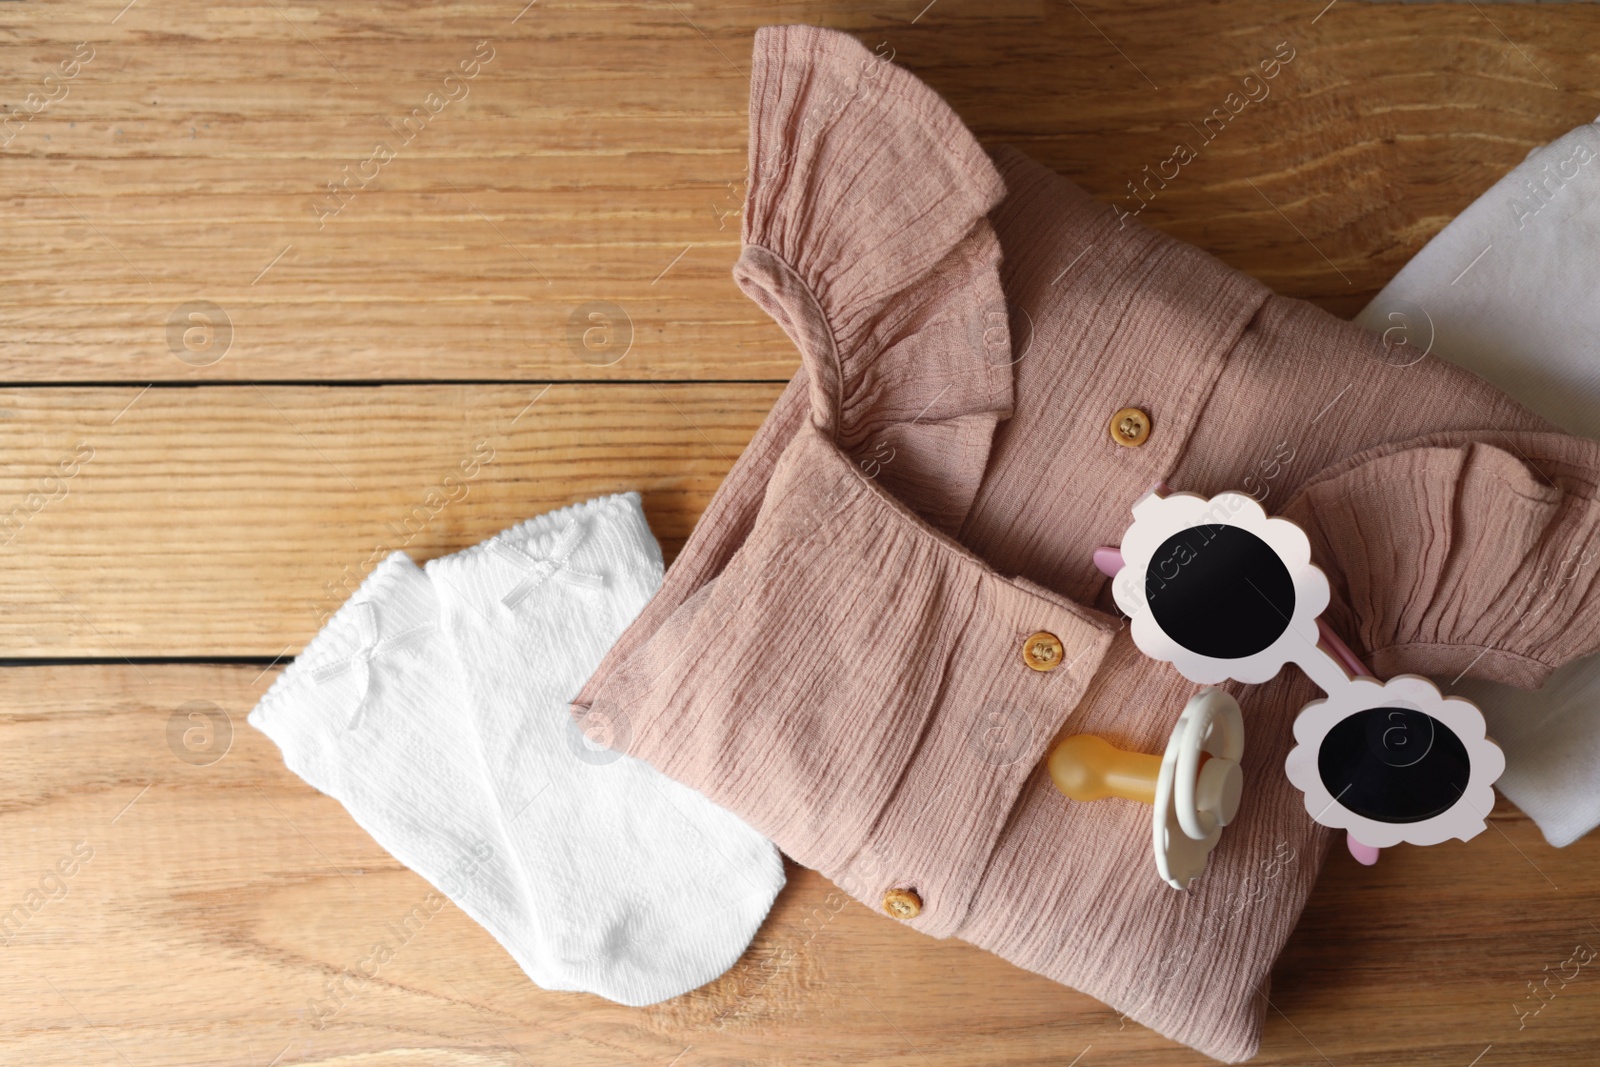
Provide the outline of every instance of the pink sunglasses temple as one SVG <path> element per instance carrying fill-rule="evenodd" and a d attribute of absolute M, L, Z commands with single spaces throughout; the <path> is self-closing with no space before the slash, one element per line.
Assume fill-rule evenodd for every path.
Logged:
<path fill-rule="evenodd" d="M 1373 677 L 1372 672 L 1368 670 L 1350 648 L 1346 645 L 1320 616 L 1317 621 L 1321 644 L 1326 652 L 1338 661 L 1356 677 Z"/>
<path fill-rule="evenodd" d="M 1373 675 L 1347 645 L 1332 630 L 1325 621 L 1319 617 L 1318 623 L 1320 642 L 1325 651 L 1347 668 L 1355 677 L 1372 677 Z M 1360 842 L 1347 831 L 1346 840 L 1347 849 L 1355 860 L 1363 865 L 1370 866 L 1377 862 L 1381 851 L 1378 847 L 1370 846 Z"/>

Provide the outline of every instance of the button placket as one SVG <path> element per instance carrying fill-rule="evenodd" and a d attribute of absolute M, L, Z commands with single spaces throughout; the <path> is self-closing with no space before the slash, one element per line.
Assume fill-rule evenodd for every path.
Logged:
<path fill-rule="evenodd" d="M 1070 707 L 1078 698 L 1069 695 L 1086 684 L 1071 677 L 1076 664 L 1097 649 L 1104 649 L 1106 642 L 1094 637 L 1085 638 L 1074 626 L 1074 621 L 1063 621 L 1057 628 L 1068 636 L 1064 639 L 1050 630 L 1034 630 L 1021 642 L 1021 659 L 1037 676 L 1037 681 L 1023 687 L 1035 692 L 1034 686 L 1044 686 L 1037 693 L 1065 693 L 1060 700 Z M 963 906 L 958 901 L 953 910 L 944 899 L 933 909 L 923 900 L 920 865 L 902 856 L 901 862 L 879 861 L 877 867 L 898 867 L 898 879 L 882 889 L 869 889 L 869 893 L 881 893 L 877 905 L 889 917 L 909 923 L 934 936 L 947 936 L 958 923 Z M 1036 757 L 1029 760 L 1005 760 L 1005 766 L 1038 766 Z M 927 809 L 921 809 L 912 820 L 907 835 L 913 835 Z M 1003 768 L 990 766 L 989 773 L 1003 773 Z M 863 895 L 864 902 L 875 898 Z"/>

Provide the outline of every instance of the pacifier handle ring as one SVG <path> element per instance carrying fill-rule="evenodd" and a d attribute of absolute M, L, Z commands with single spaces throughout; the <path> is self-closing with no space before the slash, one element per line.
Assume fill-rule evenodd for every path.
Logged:
<path fill-rule="evenodd" d="M 1243 753 L 1243 722 L 1237 704 L 1221 690 L 1209 689 L 1201 692 L 1186 708 L 1174 732 L 1173 743 L 1178 745 L 1173 777 L 1173 801 L 1176 817 L 1185 834 L 1195 840 L 1205 840 L 1222 824 L 1216 813 L 1201 808 L 1197 800 L 1202 754 L 1230 761 L 1236 766 Z"/>
<path fill-rule="evenodd" d="M 1185 834 L 1194 840 L 1204 840 L 1217 826 L 1217 819 L 1210 812 L 1201 812 L 1197 807 L 1195 786 L 1199 770 L 1200 756 L 1213 716 L 1204 712 L 1192 715 L 1186 708 L 1174 732 L 1173 742 L 1177 745 L 1177 754 L 1173 774 L 1173 800 L 1174 812 Z"/>

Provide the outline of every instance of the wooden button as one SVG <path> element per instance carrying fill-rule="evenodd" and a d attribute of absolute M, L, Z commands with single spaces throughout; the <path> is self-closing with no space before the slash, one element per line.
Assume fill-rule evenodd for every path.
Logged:
<path fill-rule="evenodd" d="M 904 920 L 915 918 L 920 914 L 922 907 L 922 900 L 914 889 L 895 888 L 887 891 L 883 899 L 884 910 L 893 917 Z"/>
<path fill-rule="evenodd" d="M 1047 672 L 1056 669 L 1063 661 L 1064 649 L 1060 639 L 1054 634 L 1044 631 L 1032 633 L 1025 641 L 1022 650 L 1023 659 L 1027 666 L 1036 671 Z"/>
<path fill-rule="evenodd" d="M 1112 417 L 1109 428 L 1112 439 L 1121 446 L 1136 447 L 1145 443 L 1148 439 L 1151 427 L 1150 416 L 1144 411 L 1138 408 L 1128 407 L 1120 410 Z"/>

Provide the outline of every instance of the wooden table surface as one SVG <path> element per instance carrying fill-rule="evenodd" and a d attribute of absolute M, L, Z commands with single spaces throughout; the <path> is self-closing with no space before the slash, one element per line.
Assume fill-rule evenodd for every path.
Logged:
<path fill-rule="evenodd" d="M 749 42 L 759 24 L 802 21 L 846 29 L 942 91 L 987 145 L 1010 141 L 1115 203 L 1282 41 L 1296 54 L 1266 100 L 1249 105 L 1142 215 L 1282 291 L 1351 315 L 1450 218 L 1537 145 L 1600 114 L 1600 6 L 918 0 L 757 5 L 500 0 L 440 3 L 27 1 L 0 5 L 0 255 L 0 657 L 0 912 L 22 914 L 0 943 L 0 1063 L 23 1065 L 806 1065 L 1187 1064 L 1207 1062 L 1092 1001 L 960 943 L 931 941 L 835 896 L 825 879 L 797 868 L 754 946 L 727 976 L 696 992 L 642 1011 L 533 987 L 485 932 L 447 906 L 320 1030 L 307 1006 L 428 890 L 360 831 L 337 803 L 302 784 L 243 718 L 280 668 L 389 549 L 426 559 L 475 543 L 519 519 L 595 494 L 637 488 L 670 556 L 798 363 L 786 338 L 732 285 L 745 161 Z M 1394 851 L 1369 870 L 1336 853 L 1275 973 L 1260 1064 L 1590 1065 L 1600 1061 L 1600 972 L 1565 962 L 1600 939 L 1600 836 L 1557 851 L 1505 802 L 1474 842 Z M 493 453 L 461 498 L 441 503 L 440 480 L 474 451 Z M 432 106 L 447 70 L 476 58 L 466 96 Z M 182 735 L 197 710 L 215 732 Z"/>

